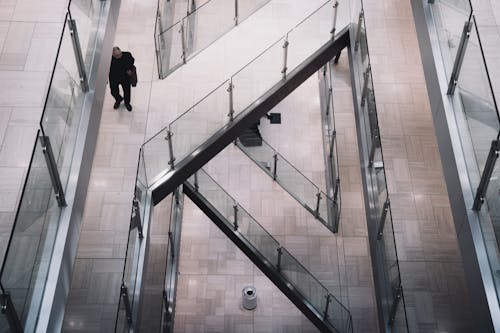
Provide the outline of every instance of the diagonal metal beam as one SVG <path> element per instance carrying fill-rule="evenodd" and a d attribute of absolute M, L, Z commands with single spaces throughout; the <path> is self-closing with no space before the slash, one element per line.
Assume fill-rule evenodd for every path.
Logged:
<path fill-rule="evenodd" d="M 170 171 L 155 184 L 152 187 L 152 196 L 153 204 L 156 205 L 195 172 L 221 151 L 229 144 L 233 142 L 240 134 L 268 112 L 297 88 L 312 75 L 318 71 L 323 65 L 329 61 L 344 48 L 349 46 L 350 42 L 350 38 L 349 34 L 350 26 L 347 26 L 338 33 L 336 39 L 328 41 L 317 51 L 308 58 L 294 70 L 288 74 L 286 79 L 279 82 L 263 95 L 259 100 L 248 107 L 231 122 L 224 126 L 193 152 L 177 163 L 175 169 Z"/>

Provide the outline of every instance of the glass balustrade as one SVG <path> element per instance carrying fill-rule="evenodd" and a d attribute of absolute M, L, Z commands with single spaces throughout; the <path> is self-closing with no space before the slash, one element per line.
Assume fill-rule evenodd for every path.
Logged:
<path fill-rule="evenodd" d="M 106 1 L 90 0 L 74 0 L 69 3 L 64 20 L 57 53 L 40 123 L 40 127 L 34 140 L 34 146 L 32 154 L 0 276 L 3 292 L 9 293 L 13 303 L 13 309 L 25 331 L 30 332 L 35 330 L 44 294 L 61 213 L 66 204 L 65 193 L 68 184 L 85 94 L 88 89 L 88 77 L 96 51 L 96 35 Z M 5 318 L 1 313 L 0 332 L 7 328 Z"/>
<path fill-rule="evenodd" d="M 61 211 L 53 192 L 49 171 L 47 167 L 43 148 L 41 144 L 39 131 L 29 167 L 27 178 L 24 186 L 4 262 L 1 273 L 1 283 L 6 291 L 10 293 L 15 310 L 25 330 L 29 328 L 34 329 L 41 304 L 46 280 Z"/>
<path fill-rule="evenodd" d="M 335 226 L 337 225 L 340 211 L 339 205 L 335 199 L 329 196 L 296 168 L 270 145 L 266 141 L 262 140 L 262 146 L 244 146 L 241 142 L 237 142 L 238 147 L 252 160 L 281 186 L 286 191 L 328 228 L 332 231 L 336 232 Z"/>
<path fill-rule="evenodd" d="M 360 14 L 356 15 L 358 20 L 352 41 L 354 45 L 353 56 L 354 71 L 356 76 L 354 86 L 358 95 L 357 105 L 363 136 L 363 151 L 364 157 L 362 161 L 367 177 L 367 188 L 370 192 L 369 197 L 371 208 L 369 214 L 377 223 L 376 248 L 378 252 L 374 254 L 380 260 L 379 265 L 382 269 L 378 277 L 382 300 L 382 312 L 387 325 L 394 331 L 408 332 L 408 328 L 405 302 L 402 285 L 391 211 L 380 136 L 375 99 L 375 93 L 372 76 L 362 1 L 355 1 L 352 7 L 360 9 Z"/>
<path fill-rule="evenodd" d="M 151 185 L 183 159 L 194 151 L 211 136 L 254 103 L 259 103 L 259 98 L 271 88 L 282 81 L 285 76 L 332 38 L 332 20 L 335 9 L 331 0 L 325 3 L 285 35 L 270 46 L 259 55 L 211 92 L 196 104 L 159 132 L 143 145 L 149 180 Z M 283 56 L 286 51 L 288 56 Z"/>
<path fill-rule="evenodd" d="M 187 180 L 201 196 L 205 198 L 224 219 L 224 223 L 244 238 L 260 258 L 271 265 L 289 285 L 301 295 L 320 317 L 340 332 L 352 332 L 352 319 L 348 309 L 343 306 L 316 278 L 271 235 L 211 177 L 202 168 Z"/>
<path fill-rule="evenodd" d="M 319 211 L 326 209 L 329 215 L 328 221 L 332 231 L 337 232 L 340 219 L 341 203 L 339 168 L 335 122 L 334 97 L 334 89 L 332 83 L 332 78 L 331 65 L 329 61 L 319 72 L 320 101 L 322 117 L 323 137 L 324 153 L 326 169 L 326 177 L 327 181 L 326 188 L 328 195 L 326 201 L 320 202 Z M 333 206 L 329 205 L 333 201 Z"/>
<path fill-rule="evenodd" d="M 190 0 L 185 3 L 163 0 L 158 1 L 155 38 L 159 78 L 163 79 L 195 55 L 203 50 L 271 0 L 210 0 L 200 1 Z"/>
<path fill-rule="evenodd" d="M 499 148 L 494 146 L 499 138 L 500 128 L 500 118 L 481 41 L 481 37 L 476 22 L 472 5 L 469 0 L 439 0 L 430 6 L 433 22 L 437 30 L 439 42 L 439 50 L 445 69 L 446 77 L 448 84 L 446 96 L 453 105 L 455 119 L 460 138 L 459 148 L 464 152 L 468 178 L 471 191 L 477 196 L 473 206 L 466 208 L 476 210 L 480 223 L 481 230 L 498 298 L 500 287 L 500 245 L 499 240 L 500 220 L 499 215 L 500 207 L 499 200 L 498 166 L 497 157 Z"/>

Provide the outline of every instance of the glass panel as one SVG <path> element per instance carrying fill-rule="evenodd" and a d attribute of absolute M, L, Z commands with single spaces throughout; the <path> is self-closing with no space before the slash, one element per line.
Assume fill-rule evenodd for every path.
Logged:
<path fill-rule="evenodd" d="M 283 57 L 283 48 L 284 38 L 282 38 L 267 49 L 260 55 L 231 77 L 234 88 L 233 94 L 234 98 L 234 104 L 235 116 L 251 104 L 258 101 L 261 96 L 282 79 Z"/>
<path fill-rule="evenodd" d="M 235 203 L 234 199 L 221 188 L 207 173 L 200 169 L 197 173 L 198 189 L 199 193 L 207 199 L 214 207 L 220 214 L 222 214 L 227 221 L 232 224 L 234 221 L 234 209 Z M 190 183 L 196 186 L 194 179 L 194 175 L 190 179 Z"/>
<path fill-rule="evenodd" d="M 211 0 L 200 6 L 193 12 L 184 19 L 185 27 L 187 27 L 186 33 L 187 49 L 187 55 L 190 56 L 202 50 L 215 41 L 225 33 L 235 26 L 235 4 L 234 0 Z"/>
<path fill-rule="evenodd" d="M 132 228 L 129 232 L 125 262 L 123 281 L 128 289 L 128 293 L 131 306 L 133 306 L 134 302 L 135 289 L 137 276 L 137 272 L 139 259 L 139 253 L 141 241 L 139 237 L 139 233 L 137 228 Z"/>
<path fill-rule="evenodd" d="M 486 67 L 483 61 L 482 52 L 480 47 L 478 35 L 474 26 L 473 26 L 465 53 L 460 74 L 458 81 L 458 91 L 469 129 L 478 169 L 484 170 L 485 163 L 490 149 L 491 141 L 496 138 L 500 130 L 499 119 L 492 93 L 490 87 Z M 472 186 L 477 187 L 477 183 Z"/>
<path fill-rule="evenodd" d="M 244 152 L 267 173 L 273 178 L 274 166 L 274 157 L 273 157 L 275 153 L 274 149 L 267 144 L 263 140 L 261 146 L 244 146 L 239 140 L 238 145 L 243 152 Z"/>
<path fill-rule="evenodd" d="M 350 0 L 352 1 L 348 1 L 348 6 L 350 6 L 350 16 L 351 22 L 358 24 L 359 13 L 362 11 L 362 4 L 361 0 Z M 345 2 L 345 0 L 343 0 L 342 3 L 343 5 Z"/>
<path fill-rule="evenodd" d="M 238 22 L 241 22 L 250 16 L 256 11 L 262 7 L 270 1 L 268 0 L 238 0 Z"/>
<path fill-rule="evenodd" d="M 147 193 L 148 187 L 146 182 L 144 182 L 145 178 L 144 175 L 145 171 L 144 158 L 143 160 L 142 150 L 140 150 L 136 179 L 135 194 L 134 198 L 138 201 L 140 218 L 141 218 L 141 223 L 143 224 L 145 218 L 146 202 Z"/>
<path fill-rule="evenodd" d="M 37 139 L 32 157 L 24 189 L 22 195 L 6 256 L 2 269 L 1 282 L 6 291 L 10 293 L 17 312 L 25 328 L 30 331 L 35 325 L 42 299 L 49 266 L 61 211 L 54 196 L 50 177 L 41 145 Z"/>
<path fill-rule="evenodd" d="M 229 95 L 227 91 L 229 82 L 225 81 L 221 85 L 179 117 L 169 125 L 172 135 L 174 155 L 177 163 L 191 153 L 211 136 L 217 132 L 221 127 L 229 122 Z"/>
<path fill-rule="evenodd" d="M 278 156 L 277 167 L 276 180 L 284 189 L 314 212 L 316 210 L 317 194 L 320 192 L 317 186 L 313 184 L 310 180 L 303 175 L 286 160 L 280 155 Z"/>
<path fill-rule="evenodd" d="M 60 50 L 58 54 L 41 121 L 41 125 L 44 135 L 49 137 L 63 187 L 67 184 L 70 169 L 81 113 L 76 111 L 81 109 L 84 95 L 81 90 L 79 84 L 79 76 L 67 21 L 61 41 Z"/>
<path fill-rule="evenodd" d="M 462 0 L 441 0 L 434 3 L 433 7 L 433 15 L 438 35 L 438 38 L 448 80 L 450 79 L 453 66 L 465 22 L 469 20 L 469 16 L 471 12 L 470 7 L 466 6 L 457 6 L 455 5 L 466 2 Z"/>
<path fill-rule="evenodd" d="M 325 312 L 328 290 L 317 280 L 285 249 L 283 249 L 281 260 L 281 273 L 311 304 L 319 313 Z"/>
<path fill-rule="evenodd" d="M 331 24 L 333 28 L 333 16 L 334 14 L 333 7 L 336 1 L 338 1 L 337 14 L 335 29 L 336 29 L 336 34 L 339 32 L 349 24 L 356 21 L 351 19 L 351 8 L 350 8 L 352 0 L 348 1 L 344 0 L 333 0 L 328 3 L 327 7 L 332 7 L 331 16 Z"/>
<path fill-rule="evenodd" d="M 310 56 L 328 41 L 331 39 L 331 34 L 333 19 L 333 10 L 332 3 L 330 0 L 317 10 L 288 33 L 288 39 L 289 43 L 288 50 L 288 61 L 287 65 L 289 73 L 301 63 Z"/>
<path fill-rule="evenodd" d="M 340 206 L 338 202 L 334 202 L 332 198 L 328 197 L 324 192 L 321 192 L 321 198 L 319 206 L 319 217 L 322 221 L 330 230 L 335 231 L 338 224 L 340 212 Z"/>
<path fill-rule="evenodd" d="M 82 54 L 85 64 L 87 75 L 90 73 L 90 68 L 95 50 L 95 44 L 97 36 L 98 27 L 101 10 L 104 5 L 104 2 L 97 0 L 72 0 L 70 4 L 70 11 L 72 19 L 75 20 L 81 48 Z"/>
<path fill-rule="evenodd" d="M 339 332 L 352 332 L 352 320 L 351 316 L 349 312 L 334 296 L 330 294 L 330 303 L 329 303 L 327 319 Z"/>
<path fill-rule="evenodd" d="M 491 177 L 483 206 L 481 207 L 480 216 L 481 223 L 480 224 L 485 244 L 491 269 L 493 276 L 497 276 L 500 269 L 500 189 L 500 161 L 497 159 L 495 167 Z M 500 287 L 500 280 L 498 279 L 494 279 L 498 298 Z"/>
<path fill-rule="evenodd" d="M 163 78 L 167 76 L 170 72 L 174 70 L 183 63 L 182 24 L 184 22 L 180 21 L 158 35 L 157 40 L 158 60 L 160 77 Z"/>
<path fill-rule="evenodd" d="M 170 169 L 170 158 L 168 138 L 168 128 L 165 128 L 157 133 L 157 134 L 144 143 L 142 147 L 142 155 L 144 163 L 144 168 L 148 186 L 152 185 L 157 177 Z"/>
<path fill-rule="evenodd" d="M 246 238 L 260 254 L 270 262 L 274 266 L 276 266 L 278 262 L 278 253 L 277 251 L 280 245 L 263 227 L 240 206 L 238 204 L 239 210 L 238 215 L 239 221 L 238 226 L 238 230 L 242 236 Z"/>

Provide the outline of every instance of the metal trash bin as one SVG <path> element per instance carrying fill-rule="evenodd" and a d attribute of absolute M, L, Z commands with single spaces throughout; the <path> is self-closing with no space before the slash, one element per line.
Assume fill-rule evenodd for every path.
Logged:
<path fill-rule="evenodd" d="M 255 288 L 251 286 L 246 286 L 248 287 L 243 288 L 242 293 L 243 304 L 243 308 L 247 310 L 252 310 L 256 308 L 257 304 L 257 299 L 256 290 Z"/>

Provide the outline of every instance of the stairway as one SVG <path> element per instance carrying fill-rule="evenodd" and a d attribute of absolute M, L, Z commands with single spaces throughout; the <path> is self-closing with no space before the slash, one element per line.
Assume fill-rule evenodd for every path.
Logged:
<path fill-rule="evenodd" d="M 227 146 L 239 137 L 241 133 L 257 122 L 293 91 L 350 43 L 349 26 L 347 26 L 299 65 L 282 80 L 275 84 L 257 99 L 257 102 L 251 104 L 243 110 L 230 122 L 215 130 L 209 129 L 211 135 L 201 136 L 198 130 L 194 138 L 184 139 L 182 150 L 187 151 L 179 161 L 173 153 L 167 154 L 173 168 L 156 177 L 154 184 L 148 184 L 152 189 L 153 204 L 157 204 L 177 187 L 181 185 L 185 180 Z M 174 147 L 176 138 L 175 128 L 180 128 L 181 118 L 179 118 L 159 133 L 154 137 L 164 136 L 167 141 L 171 140 Z M 188 113 L 181 117 L 197 116 Z M 212 95 L 208 95 L 200 103 L 209 99 Z M 218 89 L 224 87 L 220 85 Z M 194 107 L 192 111 L 197 111 Z"/>
<path fill-rule="evenodd" d="M 352 319 L 348 309 L 346 308 L 303 266 L 242 207 L 217 183 L 201 168 L 196 174 L 183 183 L 183 191 L 219 228 L 222 232 L 236 244 L 248 257 L 295 305 L 321 332 L 352 332 Z"/>

